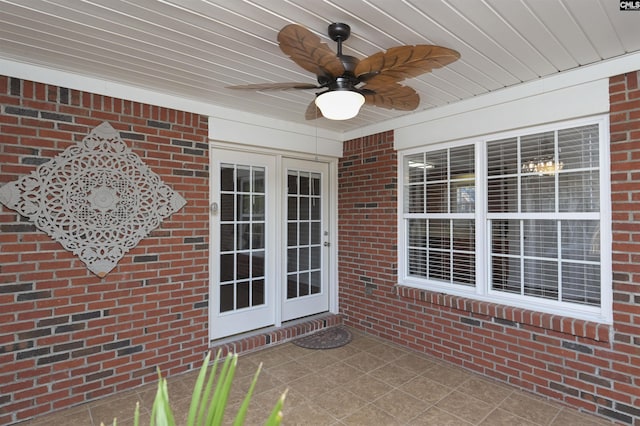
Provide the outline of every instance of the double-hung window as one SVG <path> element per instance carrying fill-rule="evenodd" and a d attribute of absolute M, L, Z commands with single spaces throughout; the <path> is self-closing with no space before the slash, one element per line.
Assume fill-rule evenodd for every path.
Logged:
<path fill-rule="evenodd" d="M 400 226 L 400 282 L 406 285 L 519 307 L 604 322 L 610 321 L 611 287 L 610 210 L 607 124 L 604 117 L 490 136 L 485 138 L 413 149 L 401 153 L 400 173 L 402 177 Z"/>

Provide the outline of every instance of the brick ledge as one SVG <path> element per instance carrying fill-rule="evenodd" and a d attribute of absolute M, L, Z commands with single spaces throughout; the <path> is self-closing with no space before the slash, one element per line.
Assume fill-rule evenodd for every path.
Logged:
<path fill-rule="evenodd" d="M 285 343 L 299 337 L 327 328 L 343 324 L 343 318 L 340 314 L 325 313 L 285 323 L 280 327 L 271 327 L 264 329 L 223 339 L 211 341 L 210 346 L 211 353 L 216 354 L 220 349 L 222 357 L 232 353 L 237 354 L 244 354 L 269 347 Z"/>
<path fill-rule="evenodd" d="M 477 318 L 521 328 L 532 327 L 550 330 L 560 333 L 601 342 L 610 342 L 610 325 L 545 313 L 488 302 L 480 301 L 458 296 L 435 292 L 397 284 L 392 288 L 392 293 L 399 297 L 433 304 L 471 313 Z"/>

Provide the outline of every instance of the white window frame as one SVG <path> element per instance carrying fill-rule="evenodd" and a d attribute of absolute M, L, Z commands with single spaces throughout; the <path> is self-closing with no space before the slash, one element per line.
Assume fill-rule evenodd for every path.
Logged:
<path fill-rule="evenodd" d="M 413 287 L 424 290 L 448 294 L 525 309 L 602 323 L 612 324 L 612 269 L 610 167 L 609 132 L 609 119 L 607 114 L 597 116 L 560 122 L 455 141 L 427 145 L 399 151 L 398 160 L 398 284 Z M 601 303 L 600 307 L 551 300 L 496 291 L 490 288 L 490 277 L 489 256 L 491 243 L 487 215 L 487 163 L 487 142 L 594 124 L 599 125 L 599 158 L 601 247 L 600 259 L 601 269 Z M 475 144 L 475 162 L 476 174 L 475 185 L 476 203 L 475 208 L 476 286 L 466 286 L 440 282 L 408 275 L 408 219 L 404 213 L 405 181 L 404 156 L 430 151 L 470 144 Z"/>

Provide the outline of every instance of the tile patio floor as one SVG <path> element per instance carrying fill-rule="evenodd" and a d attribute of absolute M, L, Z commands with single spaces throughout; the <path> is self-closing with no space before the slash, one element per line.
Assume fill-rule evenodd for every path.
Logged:
<path fill-rule="evenodd" d="M 592 426 L 612 423 L 545 400 L 422 355 L 354 331 L 353 342 L 340 348 L 325 350 L 304 349 L 289 343 L 240 356 L 230 405 L 234 414 L 259 363 L 264 364 L 245 424 L 263 424 L 280 394 L 288 388 L 284 411 L 283 425 L 435 425 L 485 426 L 514 425 Z M 78 425 L 99 426 L 101 422 L 110 425 L 115 415 L 118 426 L 131 425 L 136 400 L 141 402 L 141 425 L 147 425 L 156 385 L 150 384 L 136 389 L 26 422 L 20 425 L 37 426 L 73 426 Z M 189 396 L 197 373 L 188 373 L 169 379 L 169 394 L 178 424 L 184 424 L 189 404 Z M 234 416 L 227 416 L 226 423 L 231 424 Z"/>

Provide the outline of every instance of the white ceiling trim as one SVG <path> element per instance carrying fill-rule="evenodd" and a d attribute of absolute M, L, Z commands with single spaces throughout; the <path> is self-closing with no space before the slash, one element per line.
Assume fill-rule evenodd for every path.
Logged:
<path fill-rule="evenodd" d="M 636 71 L 640 69 L 640 51 L 613 59 L 575 69 L 544 78 L 499 90 L 447 105 L 400 117 L 343 133 L 343 140 L 348 140 L 393 129 L 398 130 L 418 124 L 431 122 L 449 117 L 480 110 L 501 104 L 505 104 L 529 97 L 537 96 L 543 94 L 608 78 L 613 76 Z"/>

